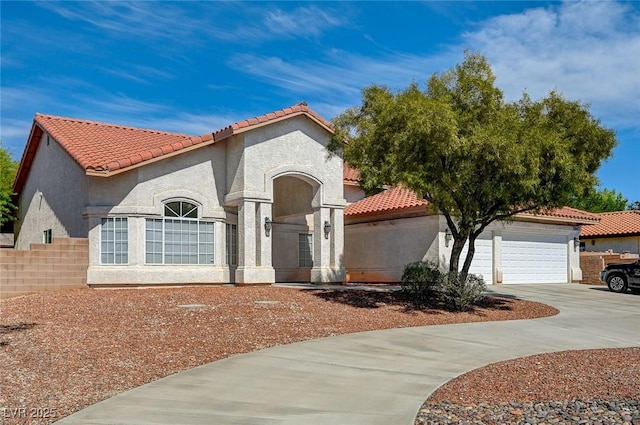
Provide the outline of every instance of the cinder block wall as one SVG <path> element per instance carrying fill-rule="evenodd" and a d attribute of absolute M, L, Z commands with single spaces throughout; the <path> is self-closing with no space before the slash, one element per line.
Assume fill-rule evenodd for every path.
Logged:
<path fill-rule="evenodd" d="M 580 265 L 583 277 L 581 283 L 586 284 L 606 284 L 599 280 L 599 272 L 604 269 L 607 264 L 612 263 L 631 263 L 638 260 L 638 254 L 621 253 L 606 252 L 580 252 Z"/>
<path fill-rule="evenodd" d="M 31 244 L 31 250 L 24 250 L 4 249 L 0 250 L 0 299 L 8 298 L 37 292 L 55 290 L 77 288 L 87 288 L 88 250 L 88 240 L 83 238 L 54 238 L 52 244 Z"/>

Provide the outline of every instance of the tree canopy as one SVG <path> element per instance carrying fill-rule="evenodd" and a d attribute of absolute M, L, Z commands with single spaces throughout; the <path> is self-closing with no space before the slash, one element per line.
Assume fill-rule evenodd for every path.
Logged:
<path fill-rule="evenodd" d="M 2 146 L 2 142 L 0 139 L 0 226 L 5 224 L 15 219 L 15 212 L 16 208 L 12 201 L 13 189 L 13 182 L 17 171 L 18 163 L 14 161 L 9 152 Z"/>
<path fill-rule="evenodd" d="M 582 196 L 576 197 L 568 204 L 571 206 L 586 211 L 597 213 L 618 211 L 622 211 L 631 205 L 626 197 L 621 193 L 604 188 L 590 190 Z"/>
<path fill-rule="evenodd" d="M 503 93 L 495 84 L 495 78 L 489 63 L 482 55 L 467 52 L 462 63 L 442 73 L 431 75 L 424 90 L 414 83 L 396 93 L 384 86 L 372 85 L 363 89 L 361 106 L 348 109 L 334 119 L 336 131 L 329 148 L 332 152 L 341 154 L 347 163 L 360 170 L 363 190 L 371 191 L 384 185 L 403 185 L 425 199 L 445 217 L 454 239 L 449 271 L 458 271 L 461 252 L 467 240 L 469 249 L 461 271 L 466 277 L 475 251 L 475 240 L 488 225 L 497 219 L 508 219 L 523 211 L 539 212 L 566 205 L 578 194 L 584 194 L 598 183 L 595 174 L 603 159 L 610 157 L 617 142 L 613 131 L 604 127 L 590 113 L 587 106 L 579 102 L 567 100 L 554 90 L 540 100 L 532 100 L 526 93 L 516 102 L 505 102 Z"/>

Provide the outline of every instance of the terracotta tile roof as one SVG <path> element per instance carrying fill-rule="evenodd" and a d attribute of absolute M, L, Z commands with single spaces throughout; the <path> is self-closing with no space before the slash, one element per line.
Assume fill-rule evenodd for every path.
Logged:
<path fill-rule="evenodd" d="M 125 168 L 162 155 L 205 141 L 202 137 L 198 138 L 193 138 L 187 135 L 150 130 L 84 120 L 37 114 L 34 121 L 58 142 L 83 169 L 94 171 L 107 171 Z"/>
<path fill-rule="evenodd" d="M 25 182 L 44 130 L 60 143 L 60 144 L 79 165 L 89 173 L 96 172 L 107 175 L 117 170 L 122 170 L 141 165 L 151 160 L 189 148 L 196 148 L 218 142 L 234 135 L 254 129 L 270 123 L 302 115 L 312 120 L 329 132 L 334 131 L 331 123 L 309 108 L 304 101 L 293 106 L 232 124 L 216 132 L 198 136 L 144 129 L 92 121 L 36 114 L 30 135 L 20 165 L 13 189 L 19 193 Z"/>
<path fill-rule="evenodd" d="M 600 218 L 600 222 L 596 224 L 583 226 L 580 235 L 582 237 L 623 236 L 640 235 L 640 211 L 623 211 L 597 214 Z"/>
<path fill-rule="evenodd" d="M 345 163 L 343 166 L 343 180 L 346 182 L 352 183 L 356 183 L 360 181 L 360 176 L 359 171 L 351 167 Z"/>
<path fill-rule="evenodd" d="M 357 216 L 377 213 L 396 212 L 416 207 L 419 207 L 428 205 L 428 201 L 418 198 L 415 193 L 401 186 L 397 186 L 375 195 L 365 198 L 346 207 L 344 214 L 346 216 Z M 535 214 L 529 213 L 522 213 L 515 216 L 520 218 L 533 217 L 555 218 L 563 221 L 578 222 L 582 223 L 587 222 L 596 223 L 599 219 L 598 215 L 568 207 L 562 207 L 546 213 Z"/>
<path fill-rule="evenodd" d="M 577 220 L 581 222 L 591 222 L 595 223 L 599 221 L 600 217 L 596 214 L 573 208 L 569 207 L 561 207 L 545 213 L 534 214 L 532 213 L 521 213 L 517 215 L 521 216 L 544 217 L 554 217 L 570 219 Z"/>
<path fill-rule="evenodd" d="M 425 206 L 429 204 L 426 200 L 420 199 L 410 190 L 400 186 L 385 190 L 378 194 L 365 198 L 346 207 L 344 214 L 346 216 L 355 216 L 375 213 L 399 211 L 415 207 Z"/>

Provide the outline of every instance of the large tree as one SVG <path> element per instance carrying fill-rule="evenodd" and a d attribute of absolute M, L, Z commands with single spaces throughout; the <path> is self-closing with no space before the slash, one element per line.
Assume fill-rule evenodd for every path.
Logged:
<path fill-rule="evenodd" d="M 13 189 L 13 182 L 16 174 L 18 163 L 14 161 L 10 153 L 2 146 L 2 142 L 0 139 L 0 226 L 1 226 L 15 219 L 15 212 L 16 208 L 12 201 Z"/>
<path fill-rule="evenodd" d="M 604 188 L 590 190 L 582 196 L 577 196 L 570 201 L 569 205 L 575 208 L 595 213 L 621 211 L 625 210 L 630 203 L 627 198 L 625 198 L 623 194 L 609 189 Z"/>
<path fill-rule="evenodd" d="M 525 94 L 517 102 L 506 102 L 500 89 L 495 86 L 495 77 L 487 60 L 482 55 L 466 52 L 464 61 L 448 71 L 431 76 L 424 91 L 415 83 L 396 94 L 385 86 L 373 85 L 363 89 L 361 106 L 348 109 L 334 119 L 336 130 L 329 150 L 341 154 L 346 162 L 360 170 L 363 188 L 367 191 L 387 185 L 403 185 L 425 199 L 445 217 L 454 240 L 450 262 L 450 272 L 461 271 L 464 282 L 475 251 L 475 241 L 484 229 L 495 220 L 507 220 L 522 212 L 541 212 L 565 205 L 577 194 L 583 194 L 598 183 L 595 174 L 603 159 L 610 157 L 617 142 L 614 132 L 604 127 L 590 113 L 584 104 L 567 100 L 555 91 L 535 102 Z M 461 269 L 459 263 L 463 247 L 468 241 L 468 252 Z"/>

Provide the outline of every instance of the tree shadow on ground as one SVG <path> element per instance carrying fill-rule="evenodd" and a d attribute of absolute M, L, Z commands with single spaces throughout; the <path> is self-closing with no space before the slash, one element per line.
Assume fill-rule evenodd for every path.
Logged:
<path fill-rule="evenodd" d="M 27 323 L 23 322 L 18 324 L 8 325 L 0 325 L 0 336 L 7 335 L 11 333 L 23 331 L 28 330 L 38 325 L 35 323 Z M 10 345 L 6 340 L 0 340 L 0 347 Z"/>
<path fill-rule="evenodd" d="M 429 302 L 422 304 L 415 304 L 403 291 L 376 291 L 356 290 L 322 289 L 310 289 L 313 295 L 326 301 L 342 304 L 357 308 L 376 309 L 385 306 L 396 306 L 401 308 L 404 313 L 420 312 L 430 314 L 441 314 L 452 311 L 445 303 L 437 299 L 430 300 Z M 467 311 L 469 313 L 483 314 L 477 308 L 493 310 L 511 310 L 510 301 L 503 298 L 497 298 L 493 296 L 487 296 L 474 307 Z"/>

